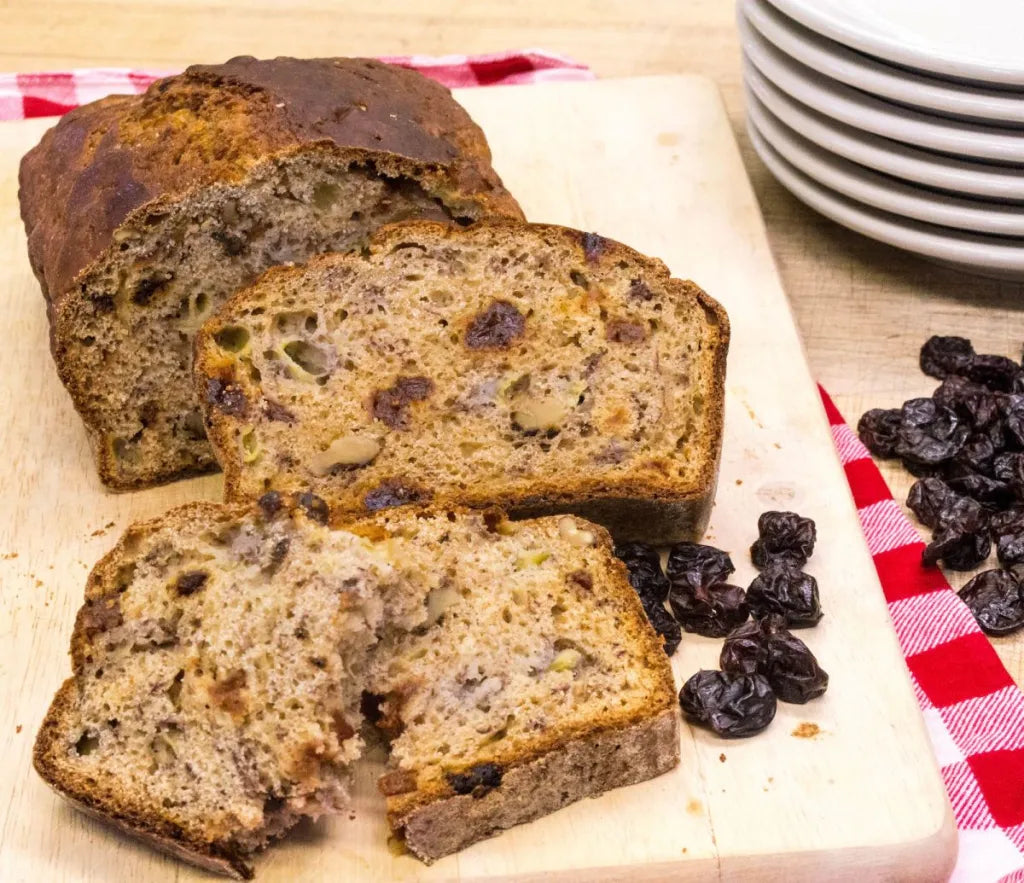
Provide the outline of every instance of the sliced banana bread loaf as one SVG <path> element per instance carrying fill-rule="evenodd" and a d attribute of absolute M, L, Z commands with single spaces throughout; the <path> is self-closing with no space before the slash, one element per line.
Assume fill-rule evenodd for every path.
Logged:
<path fill-rule="evenodd" d="M 267 490 L 314 490 L 344 512 L 366 512 L 411 502 L 484 506 L 495 504 L 527 515 L 570 510 L 608 526 L 617 538 L 666 543 L 701 536 L 711 507 L 720 449 L 728 323 L 724 310 L 694 284 L 672 279 L 665 265 L 612 241 L 560 227 L 488 220 L 465 230 L 427 222 L 397 224 L 379 231 L 363 254 L 321 256 L 303 267 L 279 268 L 233 298 L 204 326 L 196 341 L 197 389 L 203 398 L 210 437 L 225 473 L 228 500 L 255 498 Z"/>
<path fill-rule="evenodd" d="M 571 516 L 511 523 L 492 513 L 396 510 L 347 527 L 329 527 L 325 503 L 309 494 L 288 498 L 271 491 L 254 508 L 194 503 L 131 529 L 91 575 L 72 641 L 74 676 L 60 689 L 36 739 L 35 766 L 44 779 L 76 804 L 165 850 L 213 870 L 248 877 L 252 854 L 307 815 L 338 811 L 345 802 L 345 769 L 360 752 L 361 709 L 378 705 L 375 721 L 393 740 L 390 768 L 380 782 L 393 828 L 415 854 L 428 861 L 583 797 L 657 775 L 678 763 L 679 737 L 671 669 L 603 530 Z"/>
<path fill-rule="evenodd" d="M 414 72 L 365 59 L 259 60 L 240 56 L 222 65 L 190 67 L 184 74 L 156 82 L 143 96 L 111 96 L 68 113 L 22 160 L 20 200 L 31 262 L 47 300 L 53 353 L 61 377 L 87 427 L 102 480 L 113 489 L 136 488 L 215 468 L 189 378 L 194 330 L 225 297 L 272 264 L 302 260 L 319 251 L 349 249 L 380 224 L 415 216 L 466 223 L 487 214 L 523 216 L 492 169 L 484 135 L 444 87 Z"/>

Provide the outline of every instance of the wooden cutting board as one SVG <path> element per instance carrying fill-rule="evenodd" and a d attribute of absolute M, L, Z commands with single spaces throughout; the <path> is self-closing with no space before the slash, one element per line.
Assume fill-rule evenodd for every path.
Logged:
<path fill-rule="evenodd" d="M 257 861 L 259 880 L 656 880 L 928 880 L 948 875 L 955 857 L 957 832 L 876 577 L 764 233 L 762 220 L 717 93 L 711 82 L 687 76 L 467 90 L 457 95 L 488 134 L 497 168 L 531 219 L 594 230 L 664 259 L 677 276 L 693 278 L 724 304 L 732 318 L 725 442 L 717 502 L 707 540 L 732 552 L 740 585 L 755 576 L 746 549 L 755 537 L 758 513 L 770 508 L 792 508 L 817 520 L 819 543 L 808 569 L 819 580 L 825 616 L 818 628 L 800 633 L 832 676 L 828 694 L 806 706 L 782 705 L 770 729 L 751 740 L 730 741 L 684 726 L 681 766 L 658 779 L 582 802 L 428 866 L 387 849 L 382 800 L 373 788 L 381 757 L 359 766 L 352 814 L 301 827 Z M 184 880 L 207 876 L 157 854 L 68 808 L 45 787 L 31 769 L 31 742 L 53 692 L 70 670 L 67 643 L 88 570 L 130 522 L 191 499 L 218 499 L 221 479 L 212 476 L 132 495 L 107 495 L 95 479 L 85 435 L 49 359 L 43 302 L 29 267 L 16 203 L 17 163 L 51 121 L 0 123 L 0 317 L 9 337 L 0 351 L 0 488 L 0 841 L 0 880 Z M 700 667 L 715 668 L 721 641 L 686 635 L 673 663 L 679 685 Z"/>

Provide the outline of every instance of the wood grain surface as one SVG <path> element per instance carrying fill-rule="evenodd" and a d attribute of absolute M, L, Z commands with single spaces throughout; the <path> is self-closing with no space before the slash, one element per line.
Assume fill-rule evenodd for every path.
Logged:
<path fill-rule="evenodd" d="M 1024 336 L 1024 286 L 965 275 L 860 236 L 811 211 L 780 186 L 754 154 L 744 131 L 739 45 L 731 0 L 369 0 L 336 3 L 329 0 L 6 0 L 0 4 L 0 70 L 33 71 L 82 66 L 126 65 L 175 70 L 194 62 L 213 62 L 238 54 L 348 55 L 476 53 L 534 46 L 568 54 L 590 65 L 600 77 L 663 73 L 698 73 L 712 78 L 719 87 L 767 225 L 769 240 L 815 376 L 828 389 L 851 422 L 870 406 L 892 407 L 935 386 L 917 370 L 916 355 L 921 342 L 933 333 L 959 333 L 973 338 L 979 350 L 1018 356 Z M 1018 683 L 1024 684 L 1024 635 L 994 640 L 997 651 Z M 883 469 L 898 499 L 904 498 L 912 480 L 898 469 Z"/>
<path fill-rule="evenodd" d="M 733 321 L 720 492 L 707 538 L 732 552 L 740 585 L 755 575 L 746 553 L 762 510 L 787 505 L 817 519 L 820 540 L 808 569 L 820 581 L 825 619 L 802 635 L 832 676 L 829 693 L 806 706 L 782 705 L 770 729 L 755 738 L 730 742 L 684 726 L 680 768 L 655 780 L 582 802 L 427 867 L 388 851 L 374 761 L 359 767 L 353 815 L 302 827 L 258 862 L 259 879 L 562 880 L 682 879 L 783 880 L 939 879 L 951 869 L 956 840 L 949 806 L 789 309 L 771 258 L 762 221 L 715 87 L 700 77 L 664 77 L 466 91 L 458 96 L 487 132 L 499 171 L 532 218 L 600 231 L 665 259 L 676 274 L 692 276 L 724 303 Z M 29 770 L 31 740 L 53 691 L 70 670 L 65 648 L 88 568 L 130 521 L 188 498 L 217 498 L 221 480 L 215 476 L 130 495 L 108 495 L 97 484 L 82 428 L 49 362 L 43 305 L 27 262 L 15 198 L 17 160 L 48 123 L 29 121 L 0 127 L 0 314 L 9 342 L 0 352 L 0 448 L 7 452 L 0 469 L 7 502 L 0 510 L 0 632 L 7 651 L 0 656 L 0 875 L 5 880 L 203 879 L 201 875 L 150 852 L 62 805 Z M 688 635 L 672 662 L 678 684 L 700 667 L 716 668 L 721 642 Z"/>

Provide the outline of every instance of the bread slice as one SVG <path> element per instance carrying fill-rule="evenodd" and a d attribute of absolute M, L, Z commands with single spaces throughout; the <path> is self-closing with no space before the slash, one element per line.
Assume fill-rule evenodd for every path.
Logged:
<path fill-rule="evenodd" d="M 229 500 L 253 499 L 267 490 L 312 490 L 343 512 L 363 513 L 409 502 L 481 506 L 496 505 L 523 515 L 573 511 L 607 526 L 617 538 L 666 543 L 702 535 L 714 494 L 721 441 L 724 377 L 729 328 L 725 311 L 694 284 L 673 279 L 663 263 L 596 235 L 548 225 L 486 220 L 466 229 L 412 221 L 380 229 L 362 254 L 321 256 L 302 267 L 276 269 L 231 299 L 202 329 L 196 340 L 196 381 Z"/>
<path fill-rule="evenodd" d="M 323 504 L 288 509 L 268 498 L 262 511 L 204 503 L 190 504 L 132 528 L 91 573 L 72 639 L 73 677 L 60 689 L 43 724 L 35 746 L 35 767 L 46 781 L 81 806 L 196 864 L 236 876 L 250 876 L 248 857 L 304 817 L 336 811 L 345 805 L 345 768 L 359 753 L 361 685 L 358 677 L 384 618 L 401 619 L 399 579 L 383 552 L 358 536 L 323 526 Z"/>
<path fill-rule="evenodd" d="M 389 770 L 379 781 L 393 831 L 415 855 L 429 862 L 514 825 L 534 819 L 584 797 L 654 777 L 676 766 L 679 759 L 679 717 L 670 666 L 604 530 L 571 515 L 511 522 L 482 513 L 424 519 L 399 508 L 369 524 L 375 536 L 380 528 L 403 548 L 401 567 L 412 583 L 427 577 L 427 621 L 419 629 L 386 629 L 371 653 L 366 689 L 380 700 L 378 725 L 391 737 Z M 409 542 L 424 555 L 409 555 Z"/>
<path fill-rule="evenodd" d="M 361 710 L 376 696 L 379 726 L 393 738 L 390 769 L 381 781 L 392 826 L 413 852 L 428 861 L 581 797 L 657 775 L 678 763 L 679 739 L 671 669 L 603 530 L 570 516 L 511 523 L 490 512 L 396 510 L 346 527 L 328 525 L 325 503 L 309 494 L 288 498 L 271 491 L 254 507 L 194 503 L 132 528 L 92 572 L 72 640 L 73 677 L 61 687 L 37 736 L 34 765 L 44 779 L 75 804 L 160 848 L 211 870 L 248 878 L 254 853 L 306 816 L 338 812 L 345 804 L 346 769 L 361 751 Z"/>
<path fill-rule="evenodd" d="M 141 96 L 112 96 L 69 112 L 23 160 L 20 172 L 20 200 L 31 262 L 47 300 L 54 360 L 88 431 L 102 481 L 114 490 L 137 488 L 216 468 L 189 378 L 194 331 L 225 297 L 272 265 L 357 246 L 376 226 L 413 216 L 466 223 L 488 214 L 523 217 L 492 168 L 484 135 L 444 87 L 414 72 L 367 59 L 255 59 L 241 56 L 221 65 L 199 65 L 154 84 Z"/>

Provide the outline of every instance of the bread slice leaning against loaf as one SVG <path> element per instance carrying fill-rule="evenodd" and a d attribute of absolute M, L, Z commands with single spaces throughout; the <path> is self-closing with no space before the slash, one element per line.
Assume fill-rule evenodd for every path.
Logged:
<path fill-rule="evenodd" d="M 138 488 L 216 468 L 189 379 L 194 331 L 225 297 L 272 265 L 357 246 L 374 227 L 413 216 L 465 223 L 490 214 L 522 218 L 521 211 L 491 168 L 489 150 L 482 132 L 445 88 L 420 74 L 367 59 L 238 58 L 221 65 L 199 65 L 152 85 L 142 96 L 110 96 L 67 113 L 21 161 L 19 194 L 31 263 L 47 300 L 53 355 L 60 375 L 87 427 L 101 480 L 113 490 Z"/>
<path fill-rule="evenodd" d="M 616 538 L 664 543 L 700 537 L 706 525 L 715 489 L 722 433 L 724 377 L 729 328 L 725 310 L 693 283 L 673 279 L 664 264 L 601 236 L 549 225 L 487 220 L 465 229 L 412 221 L 378 230 L 362 254 L 320 256 L 302 267 L 278 268 L 235 296 L 201 329 L 196 342 L 196 383 L 230 500 L 253 499 L 268 490 L 313 490 L 342 511 L 358 514 L 409 503 L 500 507 L 524 515 L 571 511 L 607 526 Z"/>
<path fill-rule="evenodd" d="M 34 766 L 45 780 L 76 805 L 163 850 L 212 870 L 249 878 L 254 854 L 306 816 L 340 812 L 347 804 L 348 769 L 362 749 L 363 708 L 391 742 L 390 760 L 380 779 L 392 828 L 413 853 L 427 862 L 588 795 L 656 776 L 679 762 L 679 727 L 671 669 L 603 529 L 569 515 L 514 523 L 490 512 L 397 510 L 346 526 L 331 525 L 324 502 L 310 494 L 291 497 L 269 492 L 254 507 L 195 503 L 131 528 L 91 573 L 72 639 L 73 676 L 60 688 L 37 736 Z"/>

